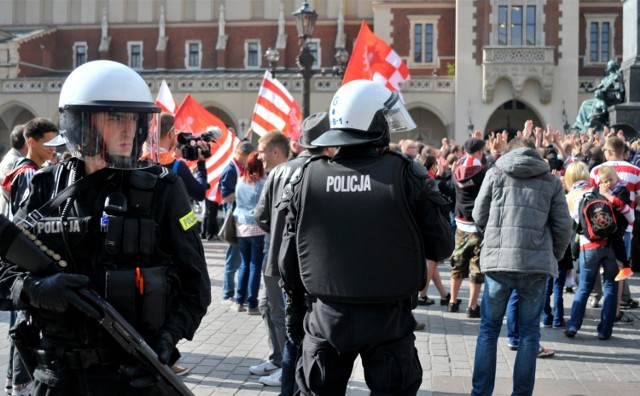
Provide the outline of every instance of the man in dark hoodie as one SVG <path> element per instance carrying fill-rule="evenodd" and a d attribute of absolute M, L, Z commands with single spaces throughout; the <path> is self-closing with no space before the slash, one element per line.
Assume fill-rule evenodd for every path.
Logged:
<path fill-rule="evenodd" d="M 519 343 L 513 373 L 513 394 L 524 395 L 532 394 L 535 381 L 536 361 L 539 352 L 540 318 L 545 299 L 546 280 L 548 276 L 558 277 L 558 262 L 563 257 L 571 236 L 572 224 L 560 179 L 550 173 L 549 167 L 530 140 L 523 138 L 514 138 L 509 144 L 507 154 L 501 157 L 487 173 L 476 200 L 472 214 L 477 226 L 483 233 L 484 239 L 480 262 L 486 281 L 481 307 L 481 323 L 476 346 L 472 395 L 489 395 L 493 393 L 495 380 L 497 344 L 509 298 L 515 289 L 519 297 L 518 329 Z"/>
<path fill-rule="evenodd" d="M 464 278 L 470 277 L 470 296 L 466 315 L 470 318 L 480 318 L 480 309 L 477 304 L 479 295 L 484 279 L 483 275 L 480 271 L 479 259 L 482 236 L 477 229 L 472 214 L 474 203 L 484 179 L 486 171 L 483 149 L 485 144 L 483 140 L 476 138 L 470 138 L 464 144 L 466 155 L 461 165 L 454 170 L 453 175 L 456 196 L 455 211 L 456 230 L 454 251 L 451 256 L 451 288 L 448 312 L 458 312 L 461 301 L 458 297 L 458 293 Z"/>

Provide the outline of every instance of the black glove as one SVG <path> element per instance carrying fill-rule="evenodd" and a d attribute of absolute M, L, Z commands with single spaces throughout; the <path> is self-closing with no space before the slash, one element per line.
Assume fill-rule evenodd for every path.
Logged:
<path fill-rule="evenodd" d="M 177 342 L 175 342 L 173 336 L 169 332 L 165 330 L 161 330 L 158 338 L 153 348 L 158 356 L 158 360 L 163 364 L 167 364 L 169 360 Z"/>
<path fill-rule="evenodd" d="M 120 374 L 131 381 L 129 383 L 132 388 L 137 388 L 141 389 L 151 387 L 157 383 L 157 379 L 145 366 L 141 365 L 133 366 L 128 366 L 124 365 L 120 367 Z"/>
<path fill-rule="evenodd" d="M 58 273 L 44 278 L 30 275 L 23 280 L 22 293 L 26 298 L 27 302 L 33 307 L 57 313 L 62 313 L 73 307 L 90 317 L 98 319 L 101 315 L 96 310 L 78 294 L 76 291 L 89 285 L 89 278 L 83 275 L 75 274 Z"/>
<path fill-rule="evenodd" d="M 307 310 L 306 304 L 298 304 L 287 302 L 285 304 L 285 321 L 286 335 L 289 341 L 294 345 L 301 345 L 304 335 L 303 321 Z"/>

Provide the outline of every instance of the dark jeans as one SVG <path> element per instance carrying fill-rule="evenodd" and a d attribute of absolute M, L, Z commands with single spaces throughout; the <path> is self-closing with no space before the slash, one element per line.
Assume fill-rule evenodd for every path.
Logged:
<path fill-rule="evenodd" d="M 298 389 L 295 379 L 296 364 L 298 353 L 298 347 L 287 339 L 284 346 L 281 364 L 282 371 L 281 382 L 281 391 L 280 396 L 293 396 Z"/>
<path fill-rule="evenodd" d="M 259 236 L 245 237 L 238 237 L 238 247 L 241 258 L 241 264 L 238 270 L 238 282 L 236 292 L 236 302 L 240 304 L 246 303 L 249 308 L 258 308 L 258 294 L 260 285 L 262 270 L 261 272 L 264 253 L 264 235 Z"/>
<path fill-rule="evenodd" d="M 556 278 L 549 276 L 547 280 L 545 304 L 543 310 L 541 320 L 545 326 L 561 327 L 564 318 L 563 295 L 563 291 L 567 274 L 567 269 L 559 268 L 558 273 L 558 277 Z M 553 308 L 551 305 L 551 297 L 553 294 Z"/>

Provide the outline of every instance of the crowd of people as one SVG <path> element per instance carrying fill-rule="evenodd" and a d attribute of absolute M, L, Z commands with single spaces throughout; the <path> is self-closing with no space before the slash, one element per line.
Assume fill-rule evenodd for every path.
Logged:
<path fill-rule="evenodd" d="M 263 317 L 270 351 L 265 361 L 248 369 L 263 385 L 279 387 L 282 394 L 344 394 L 355 357 L 363 359 L 367 384 L 374 394 L 416 394 L 423 374 L 415 350 L 415 332 L 427 326 L 415 320 L 412 311 L 437 302 L 427 294 L 432 281 L 447 312 L 460 312 L 462 281 L 470 279 L 466 317 L 480 320 L 473 377 L 473 395 L 492 394 L 494 386 L 497 342 L 506 312 L 509 348 L 518 351 L 513 373 L 515 394 L 532 394 L 536 359 L 553 356 L 554 351 L 540 347 L 540 326 L 558 328 L 571 339 L 581 330 L 587 304 L 602 308 L 597 338 L 608 340 L 616 325 L 633 322 L 624 310 L 638 307 L 626 283 L 640 262 L 640 233 L 633 213 L 640 200 L 640 142 L 628 142 L 622 132 L 607 129 L 566 134 L 526 122 L 520 132 L 476 133 L 460 145 L 447 138 L 436 148 L 408 138 L 392 144 L 392 132 L 416 128 L 397 93 L 370 81 L 354 81 L 339 88 L 327 112 L 315 113 L 303 120 L 300 138 L 294 141 L 278 131 L 267 132 L 256 144 L 242 140 L 220 177 L 219 196 L 207 199 L 204 225 L 197 224 L 192 204 L 206 199 L 206 142 L 197 142 L 196 157 L 188 166 L 181 158 L 172 114 L 159 113 L 142 78 L 124 65 L 100 60 L 79 67 L 65 82 L 60 96 L 60 126 L 40 117 L 16 127 L 11 135 L 12 148 L 1 161 L 2 214 L 34 236 L 61 268 L 56 274 L 27 272 L 19 263 L 4 261 L 0 273 L 0 308 L 12 311 L 12 326 L 26 322 L 38 335 L 38 342 L 29 346 L 36 358 L 36 367 L 26 367 L 18 353 L 12 351 L 5 390 L 13 395 L 118 393 L 153 394 L 164 390 L 162 380 L 125 353 L 96 325 L 97 309 L 77 296 L 76 290 L 90 286 L 108 301 L 143 335 L 162 363 L 169 365 L 178 376 L 190 371 L 179 364 L 178 340 L 192 338 L 211 300 L 211 283 L 206 269 L 202 241 L 218 239 L 217 207 L 233 216 L 237 240 L 226 247 L 221 303 L 233 311 Z M 562 294 L 576 290 L 569 316 L 565 316 Z M 114 76 L 133 82 L 127 90 L 111 90 Z M 449 286 L 445 286 L 439 269 L 445 262 L 451 266 Z M 586 208 L 596 200 L 600 205 L 596 225 Z M 69 151 L 60 164 L 54 148 L 65 143 Z M 157 137 L 149 140 L 151 119 L 157 116 Z"/>

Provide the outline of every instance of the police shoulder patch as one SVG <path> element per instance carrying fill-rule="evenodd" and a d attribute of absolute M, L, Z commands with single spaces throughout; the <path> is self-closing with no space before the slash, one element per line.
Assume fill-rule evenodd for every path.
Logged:
<path fill-rule="evenodd" d="M 179 222 L 183 230 L 186 231 L 193 227 L 197 224 L 197 219 L 195 214 L 192 209 L 187 214 L 179 219 Z"/>

